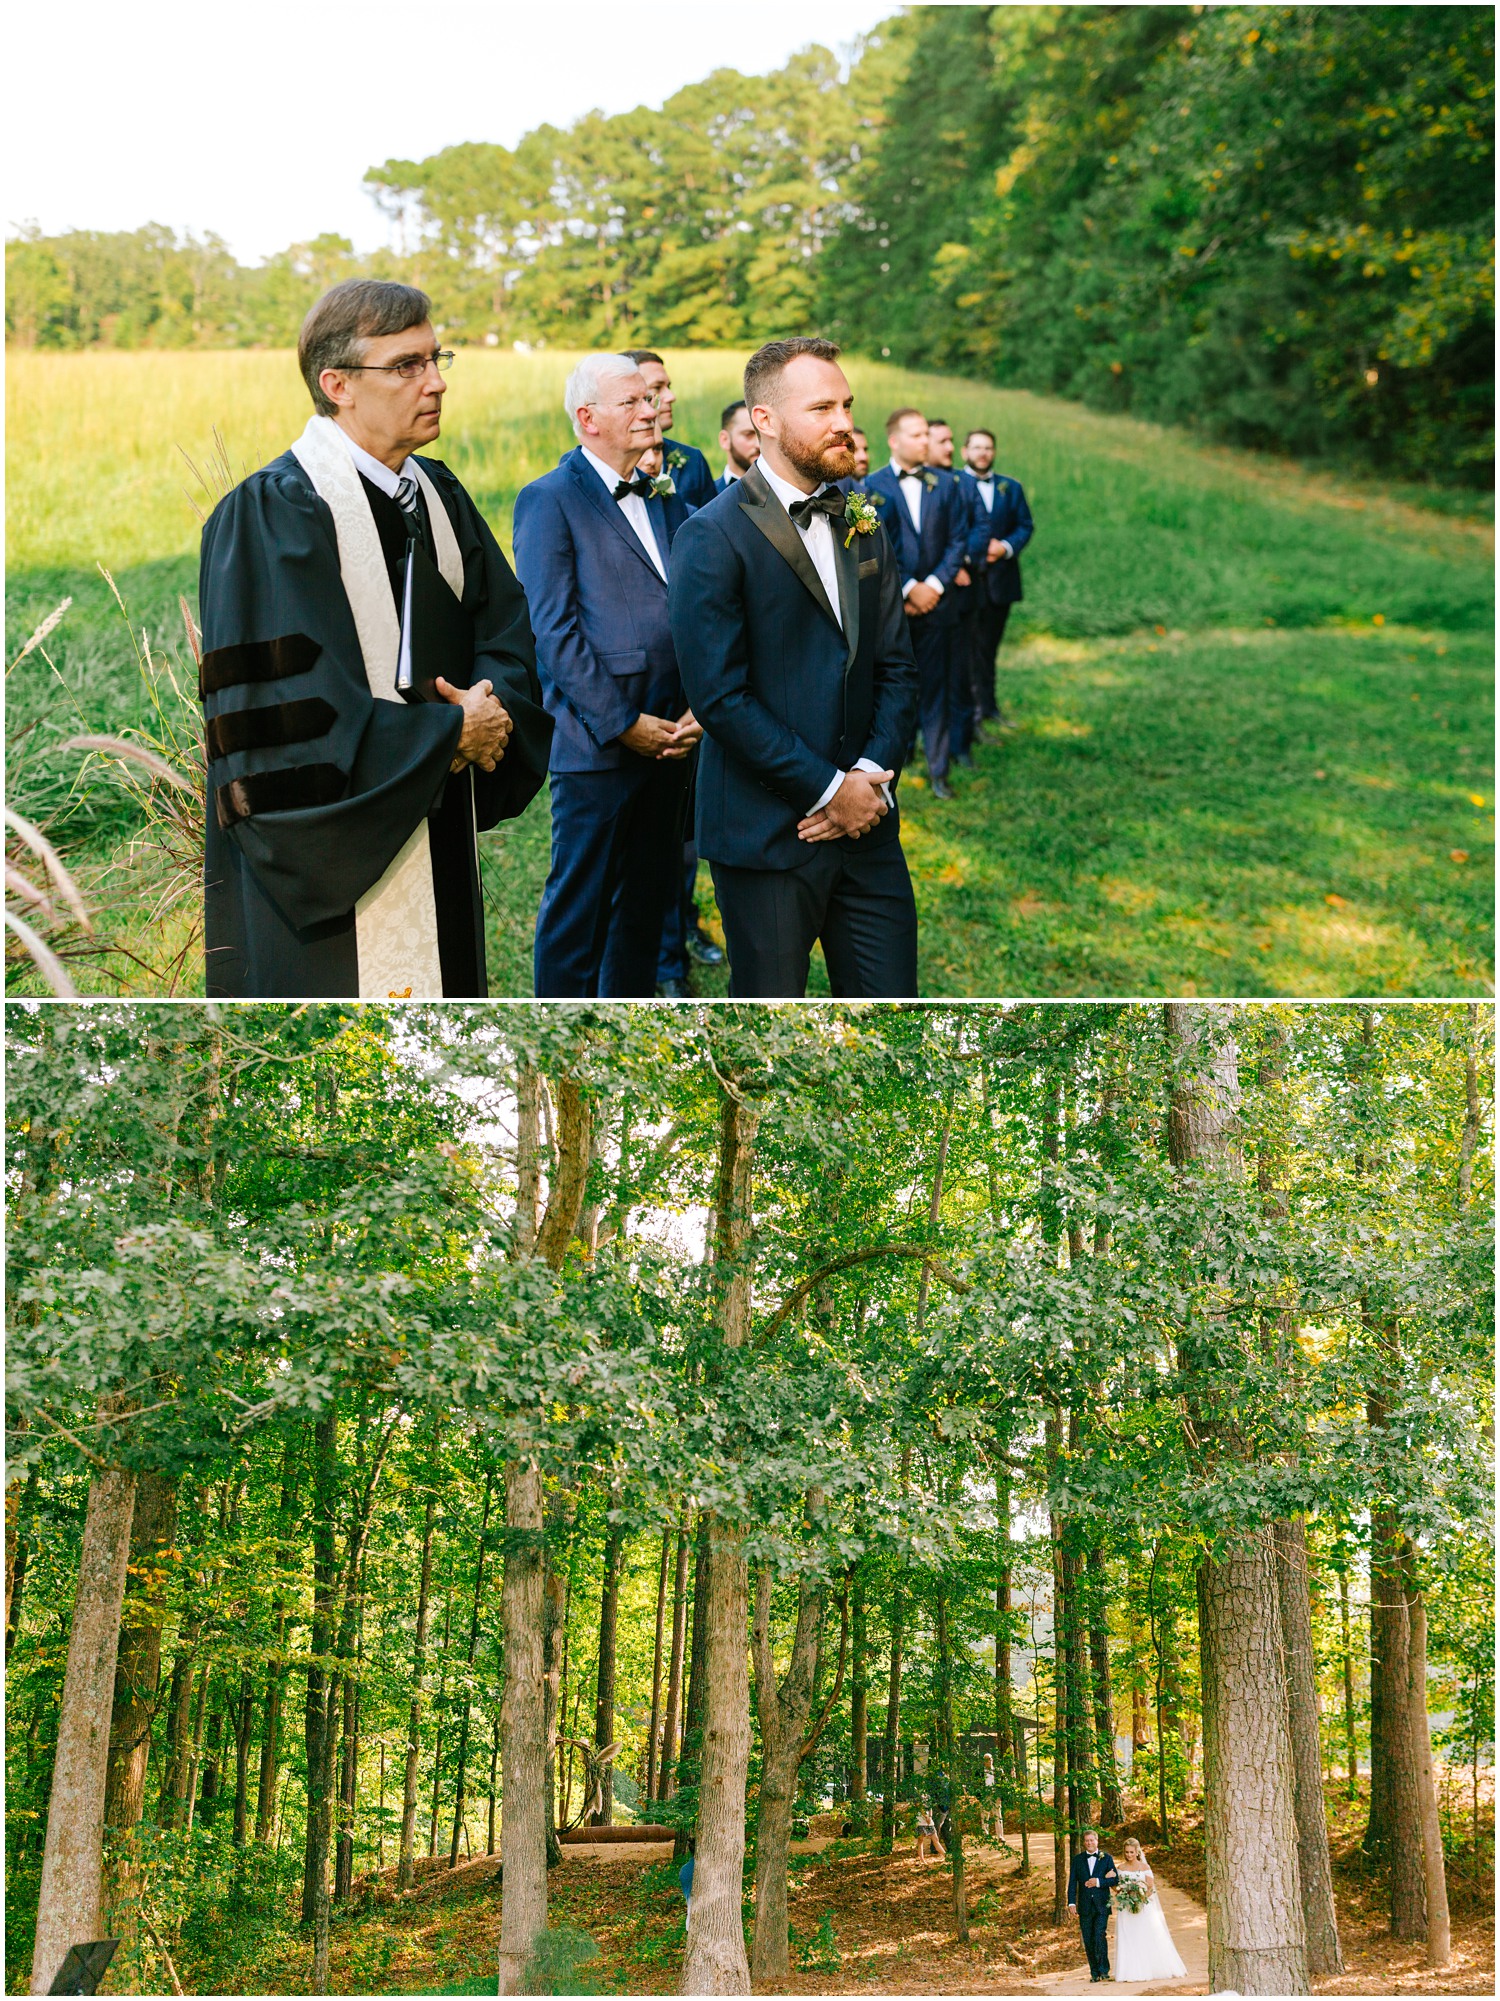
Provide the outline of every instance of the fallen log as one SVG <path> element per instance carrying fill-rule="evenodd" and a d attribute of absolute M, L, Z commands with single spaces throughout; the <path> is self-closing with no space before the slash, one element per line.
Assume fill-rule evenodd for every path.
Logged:
<path fill-rule="evenodd" d="M 585 1826 L 559 1832 L 558 1839 L 562 1846 L 649 1842 L 674 1842 L 675 1830 L 670 1827 L 653 1824 L 626 1825 L 612 1824 L 604 1826 L 592 1827 Z"/>

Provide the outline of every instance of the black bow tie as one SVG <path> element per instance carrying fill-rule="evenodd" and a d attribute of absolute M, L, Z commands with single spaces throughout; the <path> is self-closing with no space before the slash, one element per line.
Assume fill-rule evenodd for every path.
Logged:
<path fill-rule="evenodd" d="M 635 479 L 621 479 L 613 489 L 614 500 L 619 501 L 633 494 L 645 500 L 652 496 L 652 482 L 643 476 Z"/>
<path fill-rule="evenodd" d="M 899 480 L 925 480 L 926 476 L 925 470 L 921 469 L 902 470 L 898 475 Z"/>
<path fill-rule="evenodd" d="M 821 512 L 826 514 L 832 519 L 842 519 L 845 512 L 845 498 L 836 488 L 825 488 L 814 494 L 793 502 L 788 509 L 792 522 L 800 528 L 809 526 L 815 513 Z"/>

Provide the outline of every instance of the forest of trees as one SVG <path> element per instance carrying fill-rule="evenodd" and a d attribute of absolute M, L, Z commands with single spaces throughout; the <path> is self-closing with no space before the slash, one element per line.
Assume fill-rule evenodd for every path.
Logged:
<path fill-rule="evenodd" d="M 828 1797 L 885 1843 L 908 1835 L 914 1798 L 952 1798 L 952 1925 L 966 1936 L 965 1844 L 980 1835 L 982 1751 L 993 1753 L 1012 1845 L 1065 1864 L 1087 1825 L 1119 1826 L 1126 1738 L 1130 1788 L 1165 1842 L 1190 1804 L 1205 1810 L 1211 1981 L 1244 1993 L 1293 1993 L 1339 1965 L 1325 1799 L 1348 1788 L 1395 1935 L 1446 1958 L 1449 1870 L 1492 1871 L 1492 1016 L 1460 1004 L 741 1008 L 120 1006 L 9 1009 L 6 1566 L 8 1987 L 44 1990 L 69 1941 L 119 1933 L 115 1988 L 239 1991 L 271 1931 L 300 1936 L 313 1992 L 327 1991 L 330 1941 L 377 1867 L 401 1881 L 503 1843 L 500 1989 L 519 1991 L 548 1925 L 548 1860 L 579 1817 L 663 1820 L 698 1844 L 683 1991 L 743 1992 L 787 1978 L 787 1846 L 794 1824 Z"/>
<path fill-rule="evenodd" d="M 861 41 L 846 64 L 814 45 L 766 77 L 722 70 L 673 94 L 662 107 L 532 129 L 512 148 L 477 142 L 371 166 L 366 188 L 394 219 L 399 249 L 362 259 L 331 235 L 243 269 L 216 238 L 183 239 L 158 226 L 122 234 L 20 232 L 7 246 L 7 337 L 32 347 L 291 345 L 303 312 L 330 279 L 359 270 L 407 275 L 432 290 L 447 339 L 495 344 L 731 346 L 817 328 L 862 354 L 1066 396 L 1267 449 L 1358 459 L 1405 477 L 1483 483 L 1493 466 L 1493 14 L 1473 7 L 912 7 Z"/>

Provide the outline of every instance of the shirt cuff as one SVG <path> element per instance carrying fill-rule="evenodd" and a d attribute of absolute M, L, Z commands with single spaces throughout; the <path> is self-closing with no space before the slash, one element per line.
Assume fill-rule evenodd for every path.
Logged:
<path fill-rule="evenodd" d="M 810 814 L 818 812 L 828 804 L 841 786 L 846 775 L 844 771 L 835 771 L 834 777 L 824 791 L 808 810 Z"/>
<path fill-rule="evenodd" d="M 876 763 L 864 757 L 857 759 L 854 768 L 871 774 L 883 768 Z M 881 783 L 880 790 L 888 809 L 894 807 L 889 783 Z"/>
<path fill-rule="evenodd" d="M 936 574 L 932 574 L 925 580 L 928 586 L 936 591 L 940 597 L 944 590 L 944 586 Z"/>
<path fill-rule="evenodd" d="M 916 585 L 918 579 L 913 578 L 903 582 L 901 594 L 904 601 Z"/>

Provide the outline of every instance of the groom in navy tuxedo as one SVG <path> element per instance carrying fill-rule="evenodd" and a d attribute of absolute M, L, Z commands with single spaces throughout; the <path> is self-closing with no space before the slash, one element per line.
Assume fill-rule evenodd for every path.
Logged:
<path fill-rule="evenodd" d="M 1107 1981 L 1109 1977 L 1107 1930 L 1111 1904 L 1111 1886 L 1118 1881 L 1116 1866 L 1111 1855 L 1100 1851 L 1098 1834 L 1088 1829 L 1083 1836 L 1084 1852 L 1074 1857 L 1068 1882 L 1068 1905 L 1077 1915 L 1093 1982 Z"/>
<path fill-rule="evenodd" d="M 539 998 L 648 998 L 653 994 L 664 919 L 679 890 L 688 752 L 702 734 L 685 701 L 666 607 L 673 542 L 691 511 L 678 495 L 662 495 L 635 469 L 657 435 L 657 401 L 636 365 L 619 354 L 585 356 L 571 374 L 564 394 L 579 444 L 557 467 L 519 492 L 514 513 L 515 568 L 526 593 L 546 707 L 554 722 L 551 757 L 552 859 L 537 919 L 534 949 L 535 992 Z"/>
<path fill-rule="evenodd" d="M 960 661 L 958 577 L 963 568 L 970 531 L 968 506 L 952 474 L 929 466 L 929 422 L 920 411 L 904 407 L 886 419 L 890 463 L 868 476 L 863 487 L 876 506 L 897 558 L 904 611 L 910 625 L 919 679 L 920 722 L 933 794 L 940 800 L 952 797 L 948 779 L 952 748 L 951 716 Z"/>
<path fill-rule="evenodd" d="M 906 998 L 918 991 L 915 899 L 901 846 L 895 787 L 915 721 L 916 674 L 895 553 L 866 507 L 835 484 L 853 471 L 852 395 L 831 341 L 801 337 L 762 346 L 746 366 L 745 399 L 761 446 L 757 463 L 683 526 L 675 547 L 668 606 L 686 691 L 705 732 L 697 779 L 697 846 L 711 866 L 737 998 L 802 997 L 814 945 L 821 940 L 833 995 L 842 998 Z"/>

